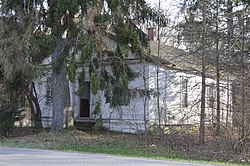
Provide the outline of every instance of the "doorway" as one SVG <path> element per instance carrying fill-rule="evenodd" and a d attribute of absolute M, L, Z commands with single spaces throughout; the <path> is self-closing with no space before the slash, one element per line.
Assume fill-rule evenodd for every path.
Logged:
<path fill-rule="evenodd" d="M 80 99 L 80 117 L 90 117 L 90 82 L 84 82 L 82 86 L 83 92 Z"/>
<path fill-rule="evenodd" d="M 80 99 L 80 117 L 90 117 L 89 101 L 88 99 L 87 99 Z"/>

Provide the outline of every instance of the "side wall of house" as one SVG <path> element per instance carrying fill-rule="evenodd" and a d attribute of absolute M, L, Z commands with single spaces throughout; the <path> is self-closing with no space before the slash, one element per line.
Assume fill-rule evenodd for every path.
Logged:
<path fill-rule="evenodd" d="M 159 109 L 157 106 L 158 100 L 156 95 L 152 96 L 149 104 L 150 122 L 151 125 L 155 124 L 168 125 L 194 124 L 198 124 L 200 120 L 200 108 L 201 86 L 201 77 L 196 75 L 186 73 L 175 70 L 160 68 L 158 77 L 159 77 Z M 206 123 L 209 124 L 215 123 L 216 111 L 216 81 L 207 77 L 206 82 L 207 86 L 206 95 Z M 220 84 L 221 93 L 220 91 L 221 99 L 220 97 L 221 105 L 221 119 L 222 123 L 231 123 L 232 114 L 231 113 L 232 102 L 231 97 L 231 86 L 225 82 L 221 81 Z M 149 71 L 150 71 L 149 76 L 149 86 L 157 95 L 157 80 L 156 71 L 157 67 L 151 64 Z"/>
<path fill-rule="evenodd" d="M 145 93 L 145 88 L 148 89 L 147 79 L 145 84 L 143 77 L 145 73 L 145 77 L 148 78 L 148 74 L 149 64 L 133 64 L 129 66 L 140 75 L 137 78 L 129 83 L 129 92 L 131 96 L 131 99 L 126 105 L 117 107 L 111 107 L 110 104 L 106 102 L 106 98 L 104 96 L 104 92 L 99 91 L 97 95 L 93 96 L 91 100 L 91 110 L 93 111 L 97 102 L 101 102 L 101 111 L 103 123 L 103 127 L 104 127 L 112 131 L 116 131 L 134 133 L 143 132 L 145 129 L 145 121 L 147 122 L 149 120 L 148 111 L 148 102 L 145 102 L 145 97 L 148 98 L 144 95 Z"/>
<path fill-rule="evenodd" d="M 51 127 L 53 113 L 52 110 L 51 98 L 52 92 L 52 85 L 51 72 L 48 71 L 44 76 L 36 79 L 35 84 L 36 91 L 38 96 L 38 100 L 40 105 L 41 113 L 41 118 L 43 127 L 46 128 Z M 42 63 L 44 67 L 49 66 L 50 66 L 51 62 L 51 58 L 47 58 Z"/>
<path fill-rule="evenodd" d="M 195 124 L 199 123 L 200 115 L 201 77 L 192 74 L 188 74 L 172 69 L 160 68 L 159 73 L 159 109 L 158 111 L 156 66 L 152 64 L 135 63 L 130 65 L 133 70 L 139 73 L 139 76 L 133 81 L 129 83 L 129 90 L 132 98 L 127 105 L 116 107 L 111 107 L 109 103 L 107 103 L 103 91 L 99 91 L 96 95 L 90 93 L 90 99 L 89 103 L 90 107 L 90 118 L 97 118 L 102 117 L 104 127 L 111 130 L 116 131 L 135 133 L 142 132 L 151 125 L 160 124 L 165 125 Z M 42 122 L 44 127 L 50 127 L 52 117 L 51 98 L 51 78 L 49 73 L 47 76 L 36 80 L 36 86 L 42 113 Z M 210 124 L 215 123 L 216 111 L 216 84 L 215 80 L 207 78 L 206 107 L 206 123 Z M 221 119 L 222 123 L 231 123 L 231 106 L 231 85 L 221 81 Z M 80 116 L 80 97 L 76 93 L 79 88 L 78 80 L 73 83 L 70 83 L 70 94 L 72 110 L 74 110 L 74 119 L 78 119 Z M 97 103 L 100 103 L 101 112 L 98 116 L 94 113 Z M 111 69 L 107 65 L 106 69 L 111 72 Z M 79 68 L 78 73 L 79 75 L 83 69 Z M 85 73 L 85 80 L 88 81 L 87 75 Z M 145 88 L 146 86 L 147 94 L 150 96 L 145 95 Z M 143 79 L 145 74 L 145 80 Z"/>
<path fill-rule="evenodd" d="M 134 133 L 141 132 L 153 125 L 161 123 L 161 125 L 167 125 L 198 124 L 200 120 L 200 107 L 201 85 L 201 77 L 193 74 L 187 74 L 178 70 L 160 68 L 159 73 L 159 110 L 158 112 L 156 66 L 152 64 L 137 64 L 131 64 L 133 70 L 139 73 L 139 77 L 137 78 L 129 84 L 129 91 L 132 91 L 133 96 L 128 105 L 116 107 L 111 107 L 104 96 L 104 92 L 100 91 L 95 95 L 91 93 L 90 102 L 90 117 L 97 118 L 102 117 L 103 127 L 113 131 L 127 132 Z M 207 85 L 206 100 L 206 123 L 211 124 L 215 123 L 216 117 L 216 81 L 207 77 L 206 81 Z M 221 119 L 222 123 L 231 123 L 231 85 L 221 81 Z M 73 110 L 75 110 L 75 118 L 79 117 L 79 111 L 80 105 L 78 96 L 74 95 L 74 91 L 71 90 L 72 94 L 71 98 L 74 98 Z M 97 115 L 93 114 L 97 104 L 100 103 L 101 109 L 101 114 Z M 145 86 L 149 95 L 149 96 L 142 95 L 145 90 Z M 74 83 L 74 89 L 77 90 L 79 86 L 77 83 Z M 143 73 L 145 73 L 146 82 L 144 82 Z M 107 71 L 111 71 L 110 67 L 106 67 Z M 146 104 L 145 101 L 145 96 L 146 98 Z"/>
<path fill-rule="evenodd" d="M 41 77 L 43 78 L 38 79 L 35 81 L 35 85 L 38 96 L 41 112 L 41 118 L 43 126 L 43 127 L 47 128 L 51 126 L 52 118 L 53 115 L 51 101 L 51 78 L 49 74 L 45 77 Z"/>

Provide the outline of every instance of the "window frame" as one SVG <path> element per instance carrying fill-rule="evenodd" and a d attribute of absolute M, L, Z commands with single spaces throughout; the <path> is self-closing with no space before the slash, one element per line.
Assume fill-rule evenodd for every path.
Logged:
<path fill-rule="evenodd" d="M 180 82 L 180 104 L 181 108 L 187 108 L 188 106 L 188 78 L 184 76 L 184 78 L 182 75 Z"/>

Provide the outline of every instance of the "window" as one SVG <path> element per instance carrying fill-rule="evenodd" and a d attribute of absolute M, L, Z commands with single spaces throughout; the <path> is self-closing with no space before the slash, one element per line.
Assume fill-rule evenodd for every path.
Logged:
<path fill-rule="evenodd" d="M 188 107 L 188 79 L 186 78 L 181 78 L 181 107 Z"/>
<path fill-rule="evenodd" d="M 212 108 L 214 107 L 215 99 L 216 94 L 215 93 L 215 86 L 213 85 L 209 85 L 207 92 L 208 102 L 208 106 Z"/>
<path fill-rule="evenodd" d="M 125 106 L 129 105 L 131 97 L 131 93 L 129 89 L 127 90 L 119 86 L 115 86 L 113 92 L 111 100 L 111 106 Z"/>
<path fill-rule="evenodd" d="M 49 105 L 47 104 L 51 103 L 52 93 L 52 81 L 51 77 L 48 76 L 46 79 L 46 104 Z"/>
<path fill-rule="evenodd" d="M 3 76 L 4 78 L 3 73 L 3 72 L 4 71 L 0 70 L 0 81 L 3 80 Z M 0 66 L 0 68 L 1 68 L 1 67 Z"/>

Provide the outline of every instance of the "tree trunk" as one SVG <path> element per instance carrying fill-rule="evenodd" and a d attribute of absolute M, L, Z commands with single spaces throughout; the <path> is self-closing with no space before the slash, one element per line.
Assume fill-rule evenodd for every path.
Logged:
<path fill-rule="evenodd" d="M 220 64 L 219 60 L 220 62 L 219 53 L 219 35 L 218 37 L 219 33 L 219 4 L 218 0 L 216 0 L 216 84 L 217 100 L 216 104 L 217 102 L 217 108 L 216 106 L 217 111 L 216 120 L 216 125 L 215 134 L 217 137 L 220 133 L 220 111 L 221 113 L 220 108 Z"/>
<path fill-rule="evenodd" d="M 34 92 L 33 98 L 33 102 L 35 106 L 36 110 L 37 120 L 37 126 L 38 128 L 42 128 L 43 126 L 42 127 L 41 116 L 41 110 L 38 99 L 37 92 L 36 91 L 34 82 L 33 81 L 31 87 L 32 85 L 32 95 Z"/>
<path fill-rule="evenodd" d="M 27 98 L 31 111 L 31 117 L 33 121 L 34 119 L 35 126 L 38 128 L 42 128 L 41 115 L 41 111 L 40 106 L 38 100 L 37 94 L 35 88 L 34 82 L 27 84 L 26 94 Z"/>
<path fill-rule="evenodd" d="M 233 20 L 232 15 L 233 9 L 232 2 L 233 1 L 229 0 L 227 2 L 227 21 L 228 33 L 227 31 L 228 38 L 228 42 L 227 40 L 228 46 L 228 56 L 230 59 L 231 55 L 231 42 L 233 35 Z M 226 119 L 226 127 L 228 127 L 229 119 L 228 121 L 229 117 L 229 103 L 230 105 L 229 101 L 230 97 L 229 91 L 230 93 L 229 87 L 230 89 L 229 85 L 229 81 L 228 76 L 227 74 L 227 110 L 226 114 L 227 112 Z M 227 63 L 227 68 L 226 66 L 227 70 L 229 67 L 229 63 Z M 235 92 L 231 93 L 234 94 L 234 93 Z M 234 106 L 234 101 L 233 104 Z M 233 110 L 235 110 L 234 108 Z M 233 99 L 233 96 L 232 97 Z"/>
<path fill-rule="evenodd" d="M 242 68 L 242 100 L 241 98 L 242 102 L 242 108 L 241 112 L 242 116 L 241 123 L 242 128 L 241 133 L 241 138 L 239 139 L 244 140 L 245 140 L 246 133 L 245 133 L 246 128 L 245 124 L 246 126 L 245 117 L 246 119 L 245 115 L 245 112 L 247 109 L 246 105 L 245 107 L 246 101 L 246 94 L 245 90 L 246 86 L 246 71 L 245 60 L 246 62 L 245 56 L 245 52 L 244 54 L 245 48 L 245 31 L 244 27 L 245 28 L 244 24 L 245 22 L 245 18 L 243 14 L 241 22 L 242 32 L 242 39 L 241 52 Z M 246 141 L 243 141 L 243 145 L 245 142 Z"/>
<path fill-rule="evenodd" d="M 53 69 L 52 78 L 52 105 L 53 115 L 51 129 L 54 130 L 61 130 L 64 128 L 65 122 L 66 122 L 66 127 L 67 127 L 69 123 L 64 120 L 67 119 L 65 115 L 67 115 L 70 107 L 70 101 L 69 84 L 68 80 L 67 80 L 65 72 L 63 68 L 62 64 L 60 64 L 61 56 L 63 56 L 64 46 L 65 48 L 66 43 L 67 42 L 62 39 L 58 39 L 57 44 L 56 42 L 57 46 L 52 56 Z"/>
<path fill-rule="evenodd" d="M 205 143 L 205 101 L 206 83 L 206 0 L 203 0 L 203 7 L 202 11 L 203 15 L 203 27 L 202 38 L 203 42 L 202 59 L 202 84 L 201 101 L 201 110 L 200 121 L 199 138 L 199 143 L 200 145 L 204 145 Z"/>
<path fill-rule="evenodd" d="M 147 80 L 146 75 L 147 77 L 146 70 L 146 62 L 147 61 L 143 60 L 143 75 L 144 91 L 144 95 L 143 108 L 143 112 L 144 128 L 144 135 L 147 135 L 147 106 L 148 100 L 147 91 L 148 89 L 147 84 Z M 144 47 L 142 44 L 141 51 L 141 55 L 145 54 L 144 53 Z M 143 38 L 143 33 L 141 33 L 142 43 L 144 43 Z M 141 27 L 140 27 L 141 29 L 143 28 Z"/>
<path fill-rule="evenodd" d="M 146 72 L 146 66 L 145 62 L 146 63 L 144 59 L 143 64 L 143 73 L 144 89 L 144 96 L 145 94 L 144 99 L 143 106 L 144 106 L 143 110 L 144 126 L 144 130 L 145 130 L 144 134 L 147 135 L 147 104 L 148 100 L 146 99 L 148 98 L 147 93 L 147 87 Z"/>
<path fill-rule="evenodd" d="M 162 113 L 160 107 L 160 98 L 159 79 L 160 63 L 160 19 L 159 17 L 161 16 L 158 16 L 157 35 L 157 41 L 158 45 L 157 52 L 157 60 L 156 77 L 156 82 L 157 98 L 157 107 L 158 119 L 158 123 L 159 129 L 161 133 L 159 134 L 163 134 L 161 123 L 161 119 Z M 159 12 L 161 8 L 161 4 L 160 0 L 158 2 L 158 8 Z"/>

